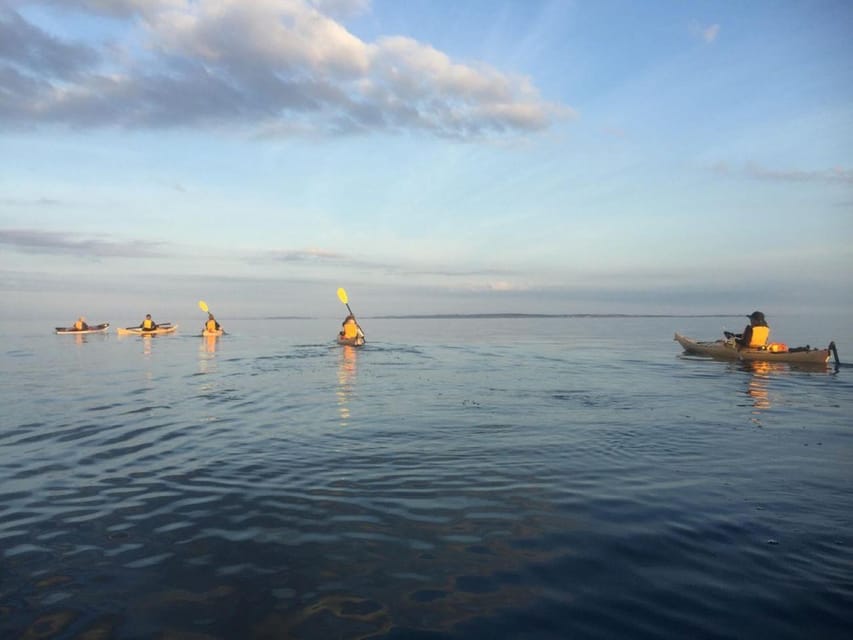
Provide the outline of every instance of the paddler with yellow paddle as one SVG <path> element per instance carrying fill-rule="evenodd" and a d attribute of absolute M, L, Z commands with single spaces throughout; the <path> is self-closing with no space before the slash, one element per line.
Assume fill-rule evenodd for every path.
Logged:
<path fill-rule="evenodd" d="M 223 335 L 224 331 L 216 320 L 205 301 L 200 300 L 198 304 L 199 308 L 204 312 L 208 313 L 208 318 L 203 327 L 202 334 L 204 336 L 218 336 Z"/>
<path fill-rule="evenodd" d="M 345 304 L 349 313 L 342 323 L 342 329 L 339 333 L 338 338 L 338 343 L 353 346 L 362 346 L 365 342 L 365 335 L 358 323 L 349 305 L 347 292 L 343 288 L 339 288 L 336 293 L 341 302 Z"/>

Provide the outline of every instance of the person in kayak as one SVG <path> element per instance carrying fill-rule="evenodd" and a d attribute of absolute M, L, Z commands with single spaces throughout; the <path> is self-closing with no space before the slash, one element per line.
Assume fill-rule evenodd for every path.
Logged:
<path fill-rule="evenodd" d="M 759 311 L 755 311 L 747 316 L 750 320 L 750 324 L 745 327 L 744 331 L 740 334 L 735 334 L 728 332 L 724 332 L 727 338 L 734 338 L 736 344 L 742 348 L 760 348 L 766 346 L 770 333 L 770 328 L 766 321 L 764 314 Z"/>
<path fill-rule="evenodd" d="M 352 314 L 349 314 L 342 323 L 342 329 L 339 335 L 345 339 L 353 339 L 357 337 L 361 334 L 361 330 Z"/>
<path fill-rule="evenodd" d="M 72 329 L 76 331 L 84 331 L 89 329 L 89 325 L 86 322 L 84 317 L 80 316 L 77 320 L 72 326 Z"/>
<path fill-rule="evenodd" d="M 213 332 L 217 331 L 221 328 L 219 323 L 215 319 L 214 315 L 209 312 L 208 315 L 208 319 L 203 327 L 203 331 Z"/>
<path fill-rule="evenodd" d="M 140 328 L 144 331 L 151 331 L 156 330 L 158 325 L 152 320 L 151 314 L 146 314 L 145 318 L 141 324 L 140 323 Z"/>

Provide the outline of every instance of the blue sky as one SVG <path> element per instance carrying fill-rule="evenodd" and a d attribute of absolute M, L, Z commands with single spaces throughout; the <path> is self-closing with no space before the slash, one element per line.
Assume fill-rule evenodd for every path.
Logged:
<path fill-rule="evenodd" d="M 850 310 L 853 225 L 853 4 L 846 2 L 657 2 L 361 0 L 4 0 L 0 5 L 0 264 L 5 316 L 118 318 L 179 313 L 203 297 L 223 315 L 335 315 L 341 311 L 334 290 L 344 285 L 363 314 L 476 312 L 629 313 L 783 312 L 817 308 Z"/>

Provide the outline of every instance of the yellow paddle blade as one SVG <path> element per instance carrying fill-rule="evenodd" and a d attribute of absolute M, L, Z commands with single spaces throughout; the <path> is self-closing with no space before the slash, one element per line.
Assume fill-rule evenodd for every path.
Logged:
<path fill-rule="evenodd" d="M 346 292 L 344 288 L 339 288 L 337 291 L 337 295 L 340 300 L 343 304 L 348 304 L 348 297 Z"/>
<path fill-rule="evenodd" d="M 205 301 L 201 300 L 198 303 L 199 308 L 204 312 L 208 312 L 209 308 Z"/>

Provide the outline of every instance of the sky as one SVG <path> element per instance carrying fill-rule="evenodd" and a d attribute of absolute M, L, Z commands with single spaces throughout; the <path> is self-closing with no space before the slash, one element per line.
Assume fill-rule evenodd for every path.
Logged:
<path fill-rule="evenodd" d="M 205 300 L 221 316 L 337 316 L 344 311 L 334 292 L 342 286 L 361 315 L 453 313 L 650 313 L 654 314 L 850 312 L 853 306 L 853 37 L 853 3 L 843 0 L 780 1 L 445 0 L 0 0 L 0 318 L 137 322 L 146 312 L 164 320 Z"/>

